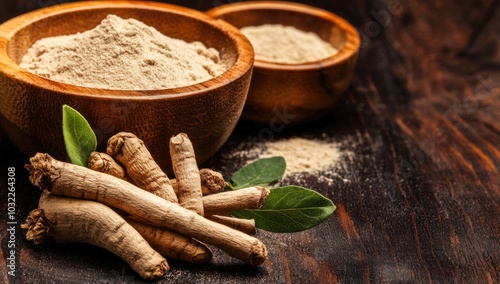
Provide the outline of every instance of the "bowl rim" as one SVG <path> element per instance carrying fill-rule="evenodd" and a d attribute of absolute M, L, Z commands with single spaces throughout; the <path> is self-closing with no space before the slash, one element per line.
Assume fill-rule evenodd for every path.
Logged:
<path fill-rule="evenodd" d="M 334 23 L 340 27 L 346 36 L 346 42 L 343 48 L 333 55 L 323 59 L 309 62 L 296 64 L 278 63 L 256 59 L 254 63 L 254 68 L 282 71 L 300 71 L 315 70 L 343 63 L 354 58 L 358 53 L 360 46 L 360 37 L 356 28 L 343 18 L 333 13 L 323 9 L 305 4 L 283 1 L 249 1 L 245 2 L 239 2 L 221 5 L 206 11 L 206 14 L 213 18 L 219 19 L 224 14 L 244 11 L 245 12 L 253 10 L 272 10 L 277 11 L 282 10 L 311 15 Z"/>
<path fill-rule="evenodd" d="M 0 62 L 2 66 L 0 72 L 23 83 L 34 87 L 68 95 L 86 97 L 105 100 L 111 99 L 142 100 L 175 99 L 206 94 L 229 84 L 239 79 L 252 70 L 254 63 L 254 52 L 251 43 L 237 28 L 223 21 L 211 18 L 202 12 L 189 8 L 172 4 L 150 1 L 131 1 L 122 0 L 118 1 L 89 1 L 64 3 L 39 9 L 11 18 L 0 25 Z M 209 80 L 192 85 L 166 89 L 150 90 L 121 90 L 94 88 L 74 85 L 57 81 L 42 77 L 20 67 L 7 53 L 7 46 L 9 41 L 19 30 L 50 16 L 79 11 L 110 8 L 111 7 L 135 9 L 144 9 L 177 14 L 195 19 L 221 31 L 234 45 L 238 54 L 234 63 L 223 73 Z M 40 80 L 45 81 L 40 84 Z"/>

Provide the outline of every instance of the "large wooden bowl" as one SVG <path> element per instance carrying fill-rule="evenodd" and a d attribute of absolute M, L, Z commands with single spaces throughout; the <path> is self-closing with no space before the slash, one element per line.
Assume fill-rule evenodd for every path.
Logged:
<path fill-rule="evenodd" d="M 305 5 L 281 1 L 277 2 L 256 1 L 228 4 L 214 8 L 206 12 L 209 16 L 226 21 L 238 28 L 268 24 L 280 24 L 297 28 L 301 30 L 314 32 L 339 50 L 337 54 L 323 60 L 304 64 L 280 64 L 259 60 L 255 60 L 252 82 L 242 117 L 247 120 L 268 125 L 280 129 L 285 125 L 301 124 L 313 121 L 322 117 L 331 110 L 341 95 L 349 87 L 357 58 L 357 54 L 360 44 L 360 39 L 356 29 L 345 20 L 334 14 L 320 9 Z"/>
<path fill-rule="evenodd" d="M 62 105 L 67 104 L 81 112 L 87 119 L 96 132 L 100 149 L 104 149 L 108 138 L 120 131 L 130 131 L 142 138 L 156 160 L 167 172 L 171 170 L 168 143 L 170 137 L 181 132 L 186 132 L 193 142 L 199 164 L 214 155 L 229 137 L 240 117 L 247 96 L 253 65 L 253 50 L 249 42 L 237 29 L 226 23 L 215 20 L 200 12 L 177 6 L 152 2 L 101 1 L 64 4 L 42 9 L 14 18 L 0 25 L 0 125 L 11 140 L 22 152 L 29 156 L 38 151 L 46 152 L 60 159 L 67 159 L 62 134 Z M 123 18 L 134 18 L 154 27 L 165 35 L 190 42 L 199 41 L 220 51 L 222 58 L 233 64 L 225 73 L 208 81 L 186 87 L 151 91 L 122 91 L 87 88 L 57 82 L 37 76 L 20 68 L 18 64 L 28 48 L 36 41 L 42 38 L 85 31 L 96 27 L 108 14 L 115 14 Z"/>

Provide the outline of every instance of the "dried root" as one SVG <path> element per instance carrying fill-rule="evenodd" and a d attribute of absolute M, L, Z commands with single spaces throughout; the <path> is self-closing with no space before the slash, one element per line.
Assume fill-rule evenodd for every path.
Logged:
<path fill-rule="evenodd" d="M 218 172 L 211 169 L 205 168 L 204 169 L 200 169 L 199 175 L 200 174 L 202 194 L 205 195 L 221 192 L 226 188 L 226 183 L 222 174 Z"/>
<path fill-rule="evenodd" d="M 118 162 L 124 166 L 130 179 L 139 187 L 145 190 L 172 202 L 179 202 L 173 189 L 169 179 L 154 160 L 149 151 L 145 146 L 143 141 L 133 134 L 126 132 L 121 132 L 109 138 L 107 148 L 107 154 L 115 158 Z"/>
<path fill-rule="evenodd" d="M 124 219 L 141 234 L 148 243 L 158 252 L 165 257 L 181 260 L 192 263 L 198 264 L 202 264 L 210 262 L 212 258 L 212 251 L 205 245 L 193 239 L 174 231 L 162 228 L 148 224 L 141 220 L 129 216 Z"/>
<path fill-rule="evenodd" d="M 204 213 L 204 209 L 202 200 L 201 181 L 192 143 L 188 138 L 186 134 L 182 133 L 175 136 L 170 139 L 170 155 L 171 155 L 173 171 L 176 177 L 177 191 L 177 195 L 180 205 L 189 210 L 191 210 L 202 216 Z"/>
<path fill-rule="evenodd" d="M 106 153 L 93 152 L 89 159 L 87 168 L 53 159 L 50 155 L 39 153 L 30 159 L 30 164 L 25 166 L 30 174 L 30 181 L 44 191 L 39 203 L 39 209 L 34 209 L 22 227 L 27 230 L 26 239 L 39 243 L 55 240 L 61 242 L 81 242 L 93 244 L 109 250 L 121 257 L 145 279 L 156 279 L 162 277 L 169 269 L 164 257 L 178 259 L 192 263 L 208 263 L 212 258 L 212 252 L 205 244 L 216 246 L 230 255 L 253 265 L 261 265 L 267 258 L 267 250 L 264 244 L 254 237 L 256 229 L 254 220 L 246 220 L 226 216 L 229 212 L 244 209 L 259 209 L 269 193 L 268 189 L 259 186 L 224 192 L 226 185 L 223 175 L 210 169 L 198 169 L 192 144 L 186 134 L 180 134 L 172 137 L 169 145 L 175 179 L 170 180 L 153 159 L 141 140 L 131 133 L 121 132 L 109 139 Z"/>
<path fill-rule="evenodd" d="M 90 155 L 87 166 L 91 169 L 108 174 L 109 174 L 118 178 L 127 180 L 126 173 L 123 167 L 116 162 L 111 156 L 105 153 L 97 152 L 93 151 Z"/>
<path fill-rule="evenodd" d="M 166 259 L 158 253 L 142 238 L 140 234 L 121 217 L 110 208 L 98 202 L 76 199 L 53 195 L 45 191 L 42 195 L 39 202 L 39 209 L 32 211 L 22 228 L 28 229 L 27 239 L 39 243 L 46 242 L 50 237 L 59 242 L 75 242 L 92 244 L 108 250 L 125 260 L 143 279 L 152 280 L 163 277 L 169 269 Z"/>
<path fill-rule="evenodd" d="M 203 204 L 206 215 L 223 215 L 233 211 L 244 209 L 259 209 L 263 204 L 270 191 L 264 187 L 258 186 L 230 191 L 227 191 L 215 194 L 209 195 L 203 197 Z"/>
<path fill-rule="evenodd" d="M 250 235 L 255 235 L 256 231 L 255 220 L 251 219 L 244 219 L 236 218 L 228 216 L 214 215 L 208 215 L 210 216 L 206 216 L 206 218 L 218 223 L 222 224 Z"/>
<path fill-rule="evenodd" d="M 215 193 L 222 192 L 226 187 L 226 182 L 222 174 L 214 170 L 206 168 L 199 169 L 199 171 L 201 186 L 202 195 L 207 195 Z M 175 193 L 178 194 L 178 187 L 176 179 L 170 179 L 171 183 Z"/>
<path fill-rule="evenodd" d="M 50 155 L 38 153 L 30 159 L 30 165 L 25 166 L 30 173 L 30 180 L 33 184 L 54 194 L 70 197 L 87 199 L 97 201 L 109 206 L 122 210 L 133 216 L 145 219 L 150 223 L 160 227 L 171 229 L 210 245 L 214 245 L 234 257 L 254 265 L 261 265 L 267 258 L 267 250 L 264 244 L 257 239 L 241 232 L 207 219 L 174 203 L 165 200 L 147 192 L 139 190 L 136 186 L 118 178 L 79 166 L 55 160 Z"/>

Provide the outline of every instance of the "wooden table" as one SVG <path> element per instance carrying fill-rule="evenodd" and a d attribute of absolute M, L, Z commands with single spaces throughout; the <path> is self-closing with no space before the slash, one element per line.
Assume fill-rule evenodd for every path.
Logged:
<path fill-rule="evenodd" d="M 330 185 L 314 176 L 307 178 L 300 185 L 314 189 L 333 200 L 338 207 L 334 214 L 319 226 L 304 232 L 289 234 L 276 234 L 259 231 L 257 236 L 268 246 L 270 258 L 262 267 L 249 267 L 218 252 L 210 265 L 197 266 L 171 261 L 171 273 L 160 283 L 365 283 L 498 283 L 500 279 L 500 122 L 500 47 L 500 10 L 497 1 L 403 1 L 318 1 L 308 2 L 332 11 L 344 17 L 357 27 L 363 39 L 357 69 L 351 86 L 336 108 L 328 117 L 314 124 L 297 128 L 288 127 L 271 135 L 276 139 L 299 136 L 313 139 L 333 139 L 354 153 L 350 159 L 345 159 Z M 0 258 L 0 278 L 5 284 L 9 278 L 13 283 L 109 283 L 142 282 L 128 265 L 110 253 L 87 245 L 65 245 L 55 244 L 36 246 L 26 241 L 19 225 L 36 205 L 39 193 L 29 182 L 23 166 L 28 160 L 14 148 L 2 132 L 0 136 L 1 167 L 0 188 L 2 250 Z M 222 150 L 205 165 L 221 170 L 227 177 L 248 159 L 238 154 L 263 128 L 241 123 Z M 5 261 L 10 254 L 7 219 L 7 176 L 9 167 L 13 167 L 16 175 L 15 243 L 16 247 L 15 277 L 8 277 Z M 0 5 L 0 21 L 47 4 L 66 1 L 2 1 Z M 170 1 L 203 10 L 215 5 L 234 1 Z"/>

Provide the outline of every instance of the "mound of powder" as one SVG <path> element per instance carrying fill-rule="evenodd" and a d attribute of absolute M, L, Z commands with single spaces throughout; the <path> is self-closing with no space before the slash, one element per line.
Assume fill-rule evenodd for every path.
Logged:
<path fill-rule="evenodd" d="M 342 154 L 337 144 L 295 137 L 288 139 L 265 143 L 266 150 L 259 156 L 262 157 L 282 156 L 285 160 L 286 164 L 286 170 L 285 175 L 301 172 L 313 172 L 325 170 L 335 166 L 336 162 L 341 158 Z"/>
<path fill-rule="evenodd" d="M 20 66 L 35 74 L 49 79 L 74 85 L 97 88 L 120 90 L 154 90 L 186 86 L 209 80 L 223 73 L 227 68 L 221 59 L 217 50 L 205 47 L 201 42 L 188 43 L 182 40 L 167 37 L 154 28 L 134 19 L 123 19 L 115 15 L 108 15 L 100 24 L 93 29 L 77 34 L 45 38 L 38 41 L 29 49 L 23 58 Z"/>
<path fill-rule="evenodd" d="M 305 32 L 294 27 L 290 26 L 285 26 L 277 24 L 267 24 L 259 26 L 249 26 L 241 28 L 241 32 L 247 37 L 253 46 L 255 51 L 255 59 L 277 63 L 296 64 L 310 62 L 324 59 L 337 53 L 339 51 L 330 44 L 322 39 L 316 34 L 312 32 Z"/>
<path fill-rule="evenodd" d="M 355 144 L 350 138 L 341 142 L 337 142 L 326 140 L 310 139 L 299 137 L 292 137 L 287 139 L 283 139 L 263 141 L 245 141 L 233 147 L 227 152 L 223 152 L 221 158 L 229 163 L 234 160 L 241 160 L 246 161 L 243 165 L 248 164 L 262 158 L 277 156 L 281 156 L 285 159 L 286 167 L 282 185 L 293 184 L 310 186 L 308 185 L 320 183 L 328 186 L 332 186 L 338 182 L 349 183 L 351 174 L 350 172 L 354 156 L 353 147 Z M 231 170 L 236 171 L 237 167 Z"/>

